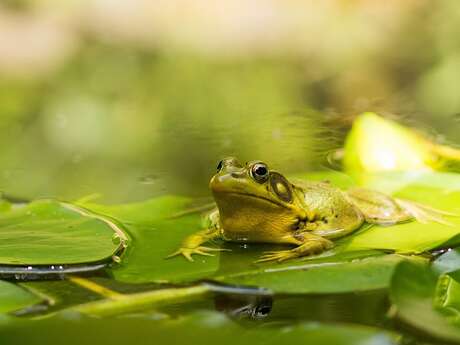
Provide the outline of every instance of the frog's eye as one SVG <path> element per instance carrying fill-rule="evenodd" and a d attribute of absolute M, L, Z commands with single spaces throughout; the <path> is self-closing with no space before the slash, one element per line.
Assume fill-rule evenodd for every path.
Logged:
<path fill-rule="evenodd" d="M 266 181 L 268 181 L 267 180 L 269 176 L 269 171 L 267 166 L 263 163 L 255 163 L 251 168 L 250 173 L 251 171 L 251 176 L 258 182 L 262 183 Z"/>
<path fill-rule="evenodd" d="M 286 202 L 291 202 L 292 200 L 292 193 L 290 185 L 286 178 L 280 174 L 273 171 L 270 175 L 270 184 L 272 188 L 272 189 L 280 199 Z"/>
<path fill-rule="evenodd" d="M 223 164 L 223 160 L 222 160 L 218 163 L 217 168 L 217 172 L 220 172 L 221 168 L 222 170 Z"/>

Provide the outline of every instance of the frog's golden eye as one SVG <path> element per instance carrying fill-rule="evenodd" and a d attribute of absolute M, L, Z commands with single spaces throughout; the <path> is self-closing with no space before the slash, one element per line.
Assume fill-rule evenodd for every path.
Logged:
<path fill-rule="evenodd" d="M 251 175 L 257 182 L 261 183 L 266 182 L 269 176 L 269 171 L 267 166 L 263 163 L 255 163 L 251 168 L 250 173 L 251 171 Z"/>
<path fill-rule="evenodd" d="M 280 174 L 275 172 L 271 172 L 273 173 L 270 173 L 270 184 L 272 188 L 272 189 L 280 199 L 286 202 L 291 202 L 292 200 L 292 193 L 290 185 L 288 181 Z"/>
<path fill-rule="evenodd" d="M 220 172 L 223 166 L 223 160 L 219 161 L 219 162 L 217 166 L 217 172 Z"/>

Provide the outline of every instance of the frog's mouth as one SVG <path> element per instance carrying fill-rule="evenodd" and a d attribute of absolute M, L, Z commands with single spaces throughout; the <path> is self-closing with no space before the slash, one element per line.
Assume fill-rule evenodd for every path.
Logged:
<path fill-rule="evenodd" d="M 247 198 L 256 199 L 260 201 L 264 201 L 281 207 L 285 207 L 285 206 L 282 202 L 272 199 L 262 196 L 246 192 L 228 191 L 226 192 L 218 192 L 219 194 L 234 195 Z"/>

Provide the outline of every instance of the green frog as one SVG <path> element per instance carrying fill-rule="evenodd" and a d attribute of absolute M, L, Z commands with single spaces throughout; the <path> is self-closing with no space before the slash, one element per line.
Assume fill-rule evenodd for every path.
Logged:
<path fill-rule="evenodd" d="M 217 172 L 209 182 L 217 208 L 208 215 L 209 227 L 186 238 L 180 249 L 169 256 L 183 255 L 188 260 L 193 261 L 192 254 L 213 256 L 212 252 L 226 249 L 206 247 L 202 244 L 218 238 L 228 241 L 247 243 L 251 242 L 285 244 L 294 247 L 286 250 L 267 252 L 256 262 L 275 261 L 281 262 L 290 259 L 320 253 L 333 247 L 333 240 L 347 235 L 359 228 L 365 223 L 373 224 L 388 225 L 415 220 L 445 222 L 442 216 L 444 212 L 416 203 L 391 197 L 380 192 L 362 188 L 354 188 L 344 191 L 333 186 L 328 182 L 305 181 L 293 183 L 277 171 L 272 170 L 262 161 L 252 161 L 243 165 L 235 157 L 229 157 L 220 161 L 217 167 Z"/>

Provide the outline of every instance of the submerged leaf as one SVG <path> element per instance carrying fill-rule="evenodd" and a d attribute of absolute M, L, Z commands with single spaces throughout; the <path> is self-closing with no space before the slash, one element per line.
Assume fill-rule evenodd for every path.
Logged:
<path fill-rule="evenodd" d="M 0 281 L 0 313 L 6 313 L 16 311 L 30 306 L 42 302 L 42 299 L 36 295 L 35 295 L 16 285 L 5 281 Z"/>

